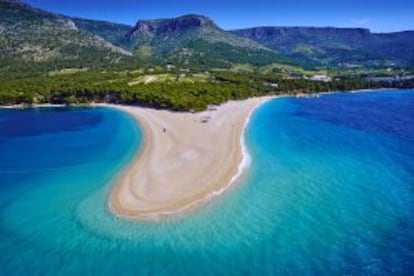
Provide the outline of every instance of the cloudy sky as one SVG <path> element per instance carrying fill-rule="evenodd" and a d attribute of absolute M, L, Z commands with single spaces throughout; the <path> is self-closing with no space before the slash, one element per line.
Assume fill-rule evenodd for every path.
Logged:
<path fill-rule="evenodd" d="M 387 32 L 414 29 L 414 0 L 325 0 L 226 0 L 112 0 L 23 0 L 25 2 L 40 8 L 59 13 L 74 16 L 113 21 L 133 25 L 140 19 L 146 19 L 172 17 L 190 13 L 204 14 L 215 20 L 218 25 L 225 29 L 234 29 L 255 26 L 326 26 L 349 27 L 360 27 L 369 28 L 376 32 Z"/>

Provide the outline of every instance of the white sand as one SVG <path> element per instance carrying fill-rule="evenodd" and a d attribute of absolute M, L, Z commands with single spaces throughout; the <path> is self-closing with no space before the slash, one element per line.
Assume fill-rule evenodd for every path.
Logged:
<path fill-rule="evenodd" d="M 167 216 L 178 215 L 206 201 L 219 194 L 231 185 L 240 174 L 245 166 L 246 153 L 243 149 L 244 145 L 243 131 L 251 113 L 256 107 L 270 98 L 264 97 L 238 101 L 234 101 L 221 105 L 214 111 L 207 111 L 200 113 L 178 113 L 137 107 L 110 105 L 129 113 L 138 120 L 144 132 L 144 145 L 142 149 L 134 160 L 121 176 L 111 192 L 109 202 L 111 210 L 119 216 L 141 219 L 159 219 Z M 209 117 L 207 124 L 200 122 Z"/>

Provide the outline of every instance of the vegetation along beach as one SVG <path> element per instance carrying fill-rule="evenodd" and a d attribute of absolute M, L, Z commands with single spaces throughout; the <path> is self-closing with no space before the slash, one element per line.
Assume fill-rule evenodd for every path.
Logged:
<path fill-rule="evenodd" d="M 109 275 L 391 275 L 414 275 L 414 40 L 413 1 L 378 0 L 371 4 L 359 0 L 333 1 L 316 0 L 274 1 L 208 1 L 156 0 L 80 1 L 0 0 L 0 275 Z"/>

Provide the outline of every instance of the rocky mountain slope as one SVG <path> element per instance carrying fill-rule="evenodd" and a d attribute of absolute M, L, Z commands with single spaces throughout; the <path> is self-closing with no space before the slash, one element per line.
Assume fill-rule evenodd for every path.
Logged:
<path fill-rule="evenodd" d="M 68 17 L 40 10 L 16 0 L 0 0 L 0 55 L 1 67 L 11 67 L 24 62 L 34 64 L 48 62 L 59 67 L 86 67 L 103 64 L 109 65 L 122 62 L 139 61 L 213 67 L 229 67 L 237 63 L 248 64 L 259 66 L 275 63 L 295 63 L 318 68 L 335 67 L 343 68 L 364 67 L 414 67 L 414 31 L 384 34 L 375 34 L 366 29 L 355 28 L 277 27 L 261 27 L 232 31 L 223 30 L 209 18 L 201 15 L 187 15 L 175 18 L 138 21 L 135 26 L 85 19 Z"/>
<path fill-rule="evenodd" d="M 0 0 L 0 58 L 4 60 L 14 60 L 39 62 L 56 61 L 78 61 L 79 63 L 86 64 L 91 61 L 113 62 L 122 57 L 130 55 L 128 51 L 115 46 L 101 37 L 80 29 L 73 20 L 67 17 L 53 14 L 32 7 L 19 1 L 7 0 Z"/>
<path fill-rule="evenodd" d="M 237 30 L 232 33 L 251 39 L 269 48 L 298 61 L 305 61 L 312 64 L 319 65 L 349 66 L 366 65 L 386 66 L 396 64 L 407 66 L 414 65 L 414 32 L 407 32 L 383 34 L 377 34 L 371 33 L 368 29 L 354 28 L 340 28 L 326 27 L 322 28 L 312 27 L 259 27 L 247 29 Z"/>
<path fill-rule="evenodd" d="M 218 27 L 210 18 L 199 15 L 186 15 L 177 18 L 139 21 L 125 36 L 123 45 L 128 49 L 132 50 L 138 55 L 144 57 L 149 57 L 153 56 L 162 58 L 177 62 L 184 63 L 198 62 L 205 63 L 216 61 L 223 61 L 223 63 L 240 62 L 253 62 L 264 63 L 269 62 L 278 58 L 276 54 L 262 45 L 250 39 L 241 37 L 226 31 Z"/>
<path fill-rule="evenodd" d="M 243 38 L 221 29 L 209 18 L 201 15 L 187 15 L 169 19 L 159 19 L 155 20 L 139 21 L 133 29 L 126 35 L 125 40 L 130 44 L 132 48 L 136 48 L 142 45 L 149 44 L 157 46 L 157 51 L 163 52 L 168 51 L 168 48 L 177 48 L 184 44 L 189 40 L 202 39 L 209 43 L 225 43 L 235 47 L 247 48 L 252 50 L 261 49 L 265 49 L 265 47 L 256 42 L 246 38 Z M 162 45 L 157 45 L 157 42 L 163 41 Z"/>
<path fill-rule="evenodd" d="M 105 21 L 94 20 L 79 18 L 75 18 L 73 17 L 69 20 L 73 21 L 78 29 L 89 32 L 102 38 L 116 46 L 124 48 L 126 47 L 123 43 L 125 36 L 133 27 L 129 25 L 109 22 Z"/>

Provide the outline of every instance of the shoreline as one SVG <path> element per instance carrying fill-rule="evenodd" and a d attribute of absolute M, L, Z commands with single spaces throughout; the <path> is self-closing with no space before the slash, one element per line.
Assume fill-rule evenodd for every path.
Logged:
<path fill-rule="evenodd" d="M 288 93 L 282 94 L 276 94 L 274 95 L 270 94 L 267 96 L 261 96 L 264 97 L 274 97 L 278 98 L 283 97 L 304 97 L 316 95 L 342 94 L 351 93 L 349 94 L 358 93 L 371 93 L 388 91 L 404 89 L 403 90 L 414 90 L 414 88 L 368 88 L 366 89 L 349 90 L 339 91 L 311 92 L 307 93 L 289 94 Z M 113 106 L 130 106 L 125 104 L 117 104 L 94 102 L 95 103 L 71 104 L 58 104 L 46 103 L 36 104 L 38 103 L 32 104 L 22 104 L 4 105 L 0 105 L 0 109 L 20 109 L 41 108 L 54 107 L 58 108 L 63 107 L 103 107 L 108 106 L 106 107 Z M 169 110 L 167 109 L 160 109 L 163 110 Z M 225 102 L 220 105 L 227 103 Z M 251 97 L 251 99 L 256 97 Z M 139 105 L 135 107 L 140 107 Z"/>
<path fill-rule="evenodd" d="M 218 109 L 212 112 L 206 111 L 199 113 L 177 113 L 166 111 L 160 111 L 137 107 L 114 105 L 100 105 L 117 109 L 127 113 L 137 120 L 143 131 L 144 137 L 143 146 L 128 166 L 116 180 L 108 199 L 108 205 L 111 212 L 117 216 L 128 219 L 151 220 L 151 221 L 180 216 L 195 209 L 227 191 L 245 172 L 251 161 L 245 141 L 245 130 L 254 111 L 264 103 L 277 97 L 263 97 L 237 101 L 231 101 L 216 107 Z M 203 155 L 193 161 L 200 163 L 200 167 L 184 162 L 177 168 L 169 169 L 168 160 L 172 161 L 171 157 L 180 159 L 180 156 L 173 155 L 168 151 L 154 151 L 153 147 L 164 147 L 157 142 L 160 138 L 160 133 L 154 133 L 154 126 L 151 126 L 151 117 L 153 121 L 155 116 L 167 120 L 171 120 L 179 126 L 183 115 L 185 118 L 184 123 L 188 124 L 185 128 L 191 136 L 192 128 L 200 127 L 196 131 L 203 131 L 202 128 L 207 128 L 206 132 L 200 135 L 211 133 L 217 139 L 217 132 L 224 132 L 223 136 L 227 143 L 217 145 L 215 152 L 208 154 L 210 150 L 214 151 L 210 145 L 201 145 L 208 140 L 201 141 L 195 145 L 184 144 L 191 149 L 200 145 Z M 166 167 L 166 176 L 173 180 L 170 184 L 184 193 L 174 193 L 169 194 L 159 190 L 154 193 L 149 192 L 151 185 L 158 185 L 158 188 L 170 190 L 170 187 L 158 179 L 164 180 L 161 173 L 157 172 L 161 166 Z M 215 125 L 209 128 L 208 125 L 223 119 L 223 115 L 229 111 L 233 112 L 240 110 L 236 116 L 228 118 L 226 114 L 226 121 L 222 123 L 227 127 L 232 124 L 231 131 L 218 131 Z M 157 164 L 155 168 L 156 176 L 145 170 L 154 170 L 153 161 L 160 161 L 156 154 L 161 154 L 168 159 L 164 164 Z M 205 116 L 213 113 L 211 122 L 203 124 L 195 119 Z M 217 176 L 208 173 L 207 169 L 217 172 Z M 186 133 L 181 133 L 179 138 L 185 138 Z M 155 178 L 154 182 L 149 182 L 147 178 Z M 182 175 L 191 175 L 187 178 L 181 179 Z M 170 176 L 180 178 L 177 182 Z M 203 151 L 203 147 L 208 148 L 207 152 Z M 196 125 L 190 124 L 196 120 Z M 154 123 L 160 123 L 156 119 Z M 187 166 L 191 167 L 189 172 Z"/>
<path fill-rule="evenodd" d="M 44 104 L 31 104 L 33 105 L 20 104 L 10 105 L 0 106 L 0 108 L 7 109 L 19 109 L 36 108 L 43 108 L 54 107 L 58 108 L 67 107 L 67 105 L 61 104 L 54 104 L 46 103 Z"/>
<path fill-rule="evenodd" d="M 147 210 L 129 209 L 124 207 L 120 201 L 116 199 L 116 195 L 120 193 L 119 189 L 122 184 L 123 179 L 131 177 L 127 175 L 132 171 L 131 167 L 137 166 L 142 161 L 141 158 L 146 155 L 147 144 L 151 137 L 148 133 L 148 127 L 145 118 L 135 116 L 131 111 L 125 110 L 125 108 L 135 108 L 129 106 L 104 104 L 99 106 L 111 107 L 128 113 L 137 120 L 139 125 L 142 127 L 144 134 L 144 144 L 142 149 L 133 160 L 120 176 L 115 180 L 115 184 L 110 193 L 108 201 L 109 210 L 115 215 L 122 218 L 133 220 L 138 220 L 157 221 L 170 218 L 176 218 L 186 214 L 209 202 L 216 197 L 219 196 L 231 188 L 243 175 L 250 164 L 251 158 L 245 143 L 245 131 L 250 120 L 251 116 L 256 109 L 266 102 L 272 99 L 288 97 L 296 97 L 293 95 L 279 95 L 275 96 L 267 96 L 259 98 L 250 98 L 239 102 L 247 101 L 255 99 L 262 99 L 260 103 L 256 104 L 245 117 L 244 123 L 239 134 L 238 150 L 241 156 L 236 163 L 233 159 L 233 163 L 229 170 L 232 174 L 228 181 L 224 181 L 219 185 L 212 186 L 214 188 L 203 192 L 195 198 L 188 200 L 182 199 L 186 202 L 178 205 L 173 205 L 166 208 L 161 208 L 151 211 Z M 364 90 L 344 91 L 338 91 L 314 93 L 321 96 L 331 94 L 379 92 L 393 89 L 362 89 Z M 219 108 L 229 103 L 229 102 L 219 105 Z M 182 113 L 177 113 L 166 111 L 172 114 L 184 114 Z M 147 108 L 135 107 L 136 108 L 145 109 Z"/>
<path fill-rule="evenodd" d="M 170 218 L 175 218 L 188 213 L 227 191 L 243 176 L 251 161 L 248 149 L 245 143 L 245 131 L 247 126 L 254 111 L 260 106 L 271 99 L 289 97 L 295 97 L 295 95 L 279 95 L 275 96 L 267 96 L 259 98 L 250 98 L 246 100 L 236 101 L 230 101 L 215 107 L 219 110 L 233 104 L 241 104 L 244 102 L 255 102 L 248 111 L 243 113 L 242 118 L 243 120 L 236 131 L 236 135 L 239 139 L 234 139 L 230 144 L 234 148 L 233 158 L 230 165 L 226 165 L 228 171 L 222 177 L 221 181 L 215 181 L 216 185 L 206 185 L 206 187 L 194 187 L 194 192 L 191 197 L 186 194 L 176 199 L 175 203 L 168 202 L 164 205 L 161 203 L 158 207 L 151 210 L 147 209 L 131 208 L 131 203 L 135 197 L 139 199 L 141 208 L 146 196 L 141 196 L 131 183 L 135 181 L 134 171 L 142 169 L 141 163 L 146 161 L 147 156 L 151 152 L 150 148 L 154 137 L 151 136 L 151 127 L 144 116 L 135 114 L 133 110 L 137 109 L 151 113 L 162 113 L 169 115 L 166 117 L 175 116 L 186 116 L 191 118 L 187 123 L 201 117 L 209 111 L 205 111 L 200 113 L 174 112 L 163 110 L 157 110 L 143 107 L 109 104 L 102 104 L 96 103 L 88 105 L 78 105 L 84 107 L 105 107 L 114 108 L 127 113 L 135 119 L 143 131 L 143 144 L 139 150 L 125 167 L 121 169 L 120 173 L 112 182 L 110 192 L 107 199 L 107 205 L 111 213 L 122 218 L 134 220 L 146 220 L 155 221 Z M 393 89 L 364 89 L 363 90 L 328 92 L 314 93 L 321 96 L 332 94 L 381 92 Z M 48 107 L 65 107 L 65 105 L 42 104 L 33 106 L 0 106 L 0 108 L 14 108 L 18 109 L 25 108 Z M 123 189 L 124 204 L 116 195 L 120 194 Z M 208 175 L 208 170 L 204 170 L 203 173 Z M 125 182 L 130 182 L 130 185 L 126 185 Z M 126 201 L 128 206 L 123 206 Z M 301 95 L 296 95 L 296 97 L 301 97 Z"/>

